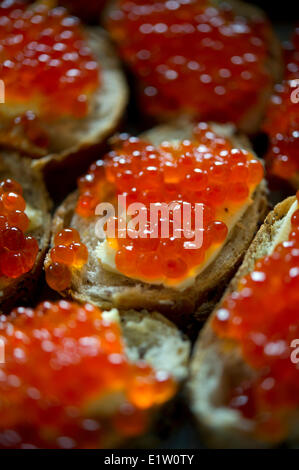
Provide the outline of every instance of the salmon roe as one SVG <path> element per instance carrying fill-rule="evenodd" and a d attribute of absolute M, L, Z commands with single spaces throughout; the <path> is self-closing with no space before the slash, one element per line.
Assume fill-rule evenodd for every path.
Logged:
<path fill-rule="evenodd" d="M 23 307 L 14 310 L 9 317 L 0 316 L 0 338 L 4 341 L 5 351 L 5 363 L 0 364 L 0 400 L 1 404 L 0 427 L 0 448 L 98 448 L 107 446 L 116 436 L 129 437 L 143 432 L 147 425 L 148 409 L 165 402 L 172 397 L 176 390 L 176 385 L 173 379 L 165 372 L 155 370 L 140 360 L 133 364 L 128 360 L 120 327 L 117 322 L 105 319 L 99 309 L 89 304 L 83 306 L 64 301 L 54 303 L 48 302 L 41 303 L 35 310 Z"/>
<path fill-rule="evenodd" d="M 29 271 L 33 268 L 39 248 L 36 239 L 28 235 L 24 235 L 29 225 L 29 219 L 25 213 L 26 203 L 22 195 L 22 189 L 21 185 L 12 179 L 8 178 L 0 181 L 0 276 L 8 278 L 17 278 Z"/>
<path fill-rule="evenodd" d="M 291 354 L 293 350 L 292 341 L 299 338 L 298 307 L 299 299 L 299 212 L 298 208 L 292 217 L 292 230 L 288 240 L 278 245 L 271 254 L 257 261 L 252 272 L 241 280 L 238 291 L 233 293 L 227 297 L 217 312 L 213 322 L 213 328 L 220 338 L 237 342 L 240 346 L 244 360 L 255 370 L 255 378 L 240 383 L 233 387 L 229 401 L 229 406 L 240 411 L 245 417 L 256 421 L 256 433 L 262 438 L 269 441 L 278 441 L 286 437 L 293 413 L 299 404 L 299 395 L 298 366 L 291 361 Z"/>
<path fill-rule="evenodd" d="M 22 106 L 36 112 L 45 118 L 69 116 L 78 118 L 87 115 L 90 96 L 99 85 L 99 66 L 87 44 L 85 36 L 78 19 L 70 16 L 63 7 L 50 8 L 44 1 L 28 6 L 23 0 L 0 1 L 0 75 L 5 84 L 5 107 L 18 109 Z"/>
<path fill-rule="evenodd" d="M 139 81 L 141 108 L 150 115 L 188 113 L 204 120 L 212 120 L 238 123 L 257 101 L 262 89 L 271 81 L 270 75 L 265 66 L 268 53 L 267 37 L 269 33 L 269 25 L 266 20 L 255 16 L 250 20 L 235 14 L 229 2 L 214 2 L 206 0 L 136 0 L 132 1 L 118 0 L 109 15 L 108 26 L 110 32 L 119 47 L 120 53 Z"/>
<path fill-rule="evenodd" d="M 272 97 L 267 112 L 266 121 L 264 125 L 264 130 L 268 134 L 270 142 L 268 152 L 266 158 L 270 172 L 274 175 L 287 180 L 292 179 L 299 171 L 299 161 L 298 157 L 299 147 L 299 28 L 297 28 L 292 43 L 288 45 L 285 51 L 285 80 L 280 84 L 276 85 L 275 92 Z"/>
<path fill-rule="evenodd" d="M 88 262 L 88 249 L 80 240 L 80 236 L 77 230 L 70 228 L 66 228 L 55 235 L 54 242 L 54 246 L 50 252 L 51 263 L 46 268 L 46 281 L 51 288 L 57 291 L 62 291 L 71 285 L 72 268 L 80 269 Z"/>
<path fill-rule="evenodd" d="M 125 234 L 120 229 L 121 216 L 117 221 L 118 232 L 115 238 L 108 236 L 108 241 L 116 250 L 115 264 L 120 272 L 130 277 L 135 277 L 151 281 L 165 278 L 174 283 L 194 273 L 194 269 L 203 263 L 209 253 L 225 241 L 228 231 L 224 217 L 237 211 L 248 198 L 252 190 L 263 178 L 263 166 L 247 151 L 233 148 L 229 140 L 214 133 L 206 123 L 200 123 L 195 127 L 192 139 L 174 143 L 164 142 L 155 147 L 147 141 L 125 135 L 120 136 L 114 150 L 110 152 L 105 160 L 94 163 L 87 174 L 79 180 L 79 197 L 76 210 L 81 217 L 94 217 L 96 205 L 103 201 L 111 201 L 115 204 L 117 195 L 126 195 L 127 208 L 133 202 L 143 203 L 147 211 L 145 225 L 139 228 L 139 238 L 132 238 L 129 225 Z M 203 242 L 201 247 L 192 244 L 193 237 L 188 239 L 186 231 L 177 233 L 176 217 L 179 217 L 180 227 L 184 227 L 183 213 L 189 203 L 189 217 L 191 233 L 202 232 Z M 166 222 L 169 232 L 161 233 L 165 226 L 165 216 L 161 204 L 175 203 Z M 196 218 L 196 203 L 201 203 L 203 211 L 203 223 Z M 149 215 L 156 211 L 157 215 L 154 221 Z"/>

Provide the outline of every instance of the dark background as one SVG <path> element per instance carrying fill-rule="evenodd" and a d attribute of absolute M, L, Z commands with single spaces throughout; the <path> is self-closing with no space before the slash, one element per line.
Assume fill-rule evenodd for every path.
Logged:
<path fill-rule="evenodd" d="M 295 22 L 295 21 L 299 22 L 299 4 L 298 0 L 285 0 L 281 1 L 265 0 L 253 0 L 248 2 L 256 5 L 266 11 L 270 19 L 278 21 L 291 21 Z"/>

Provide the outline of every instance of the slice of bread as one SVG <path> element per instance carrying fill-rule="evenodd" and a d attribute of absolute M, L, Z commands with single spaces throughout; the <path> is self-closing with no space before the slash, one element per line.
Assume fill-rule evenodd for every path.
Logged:
<path fill-rule="evenodd" d="M 34 267 L 27 273 L 16 279 L 0 278 L 0 311 L 7 313 L 14 306 L 19 302 L 25 303 L 31 298 L 37 285 L 37 280 L 41 272 L 46 251 L 48 247 L 50 236 L 51 219 L 49 211 L 51 206 L 51 203 L 39 172 L 32 169 L 26 160 L 25 160 L 18 154 L 14 152 L 0 151 L 0 180 L 10 177 L 16 180 L 23 187 L 23 196 L 26 202 L 30 207 L 32 212 L 36 212 L 37 218 L 26 233 L 35 237 L 39 245 L 39 250 Z"/>
<path fill-rule="evenodd" d="M 105 148 L 105 141 L 116 129 L 123 115 L 128 99 L 128 88 L 118 60 L 114 50 L 105 31 L 98 27 L 88 27 L 87 32 L 89 45 L 100 65 L 101 85 L 99 89 L 91 98 L 91 110 L 85 118 L 79 119 L 63 118 L 49 124 L 42 123 L 49 135 L 50 143 L 47 155 L 30 160 L 33 167 L 46 172 L 46 179 L 49 184 L 51 193 L 53 192 L 57 199 L 59 198 L 57 181 L 61 181 L 62 188 L 66 189 L 63 196 L 67 195 L 67 181 L 74 182 L 77 176 L 84 171 L 93 160 L 97 158 Z M 30 156 L 30 143 L 17 149 Z M 27 137 L 23 135 L 18 140 L 15 135 L 11 142 L 12 146 Z"/>
<path fill-rule="evenodd" d="M 201 332 L 196 343 L 190 368 L 190 378 L 188 386 L 190 397 L 190 405 L 202 432 L 203 437 L 208 445 L 212 447 L 243 448 L 267 447 L 271 444 L 257 439 L 254 434 L 254 423 L 246 419 L 237 411 L 226 406 L 226 401 L 231 385 L 255 376 L 256 372 L 243 361 L 239 347 L 230 342 L 230 348 L 224 347 L 226 341 L 219 339 L 212 329 L 211 322 L 214 314 L 210 318 Z M 237 289 L 240 279 L 252 270 L 256 261 L 270 252 L 272 243 L 276 236 L 287 213 L 294 202 L 296 197 L 290 197 L 277 205 L 273 211 L 268 215 L 264 223 L 257 234 L 248 251 L 241 266 L 224 295 L 230 294 Z M 298 421 L 299 417 L 299 411 L 295 410 L 293 418 L 293 425 L 289 432 L 288 441 L 298 443 L 299 435 Z M 259 312 L 251 312 L 255 314 Z"/>
<path fill-rule="evenodd" d="M 263 220 L 267 206 L 265 194 L 265 185 L 263 181 L 257 188 L 253 196 L 253 202 L 232 231 L 231 235 L 218 256 L 196 279 L 192 286 L 182 291 L 173 288 L 154 285 L 131 279 L 123 275 L 110 272 L 104 269 L 94 255 L 96 245 L 99 241 L 95 235 L 95 225 L 98 218 L 84 219 L 74 213 L 77 199 L 77 192 L 71 194 L 57 210 L 53 218 L 52 231 L 54 235 L 65 227 L 71 226 L 79 230 L 82 242 L 87 245 L 89 252 L 89 260 L 86 266 L 81 270 L 73 273 L 71 287 L 61 294 L 75 299 L 81 302 L 89 301 L 103 308 L 110 308 L 114 306 L 122 310 L 133 308 L 139 310 L 144 308 L 150 310 L 158 310 L 165 314 L 183 328 L 195 319 L 202 320 L 211 310 L 239 265 L 258 227 L 259 222 Z M 183 139 L 191 137 L 193 126 L 189 121 L 181 120 L 166 126 L 160 126 L 144 134 L 152 143 L 157 144 L 163 140 Z M 235 146 L 245 148 L 248 144 L 247 140 L 235 134 L 231 126 L 225 126 L 213 125 L 214 130 L 223 135 L 230 137 Z M 50 258 L 47 254 L 45 265 L 50 264 Z"/>
<path fill-rule="evenodd" d="M 238 129 L 246 134 L 254 134 L 258 132 L 263 119 L 266 107 L 271 96 L 274 84 L 280 81 L 283 75 L 283 68 L 281 47 L 280 42 L 274 33 L 273 29 L 269 28 L 267 39 L 267 55 L 264 66 L 266 71 L 270 75 L 271 79 L 260 91 L 257 101 L 253 102 L 242 119 L 238 124 Z M 211 0 L 211 4 L 217 8 L 221 4 L 226 3 L 232 6 L 234 13 L 238 16 L 250 19 L 259 19 L 264 20 L 266 15 L 260 8 L 255 5 L 249 4 L 240 0 L 227 0 L 227 3 L 222 0 Z M 154 117 L 160 122 L 166 122 L 177 117 L 184 113 L 175 111 L 162 113 Z M 109 11 L 113 10 L 113 5 L 118 3 L 116 0 L 108 4 L 103 18 L 107 18 Z M 203 119 L 200 114 L 188 117 L 194 117 L 199 120 Z M 236 43 L 236 55 L 238 52 L 238 48 Z"/>

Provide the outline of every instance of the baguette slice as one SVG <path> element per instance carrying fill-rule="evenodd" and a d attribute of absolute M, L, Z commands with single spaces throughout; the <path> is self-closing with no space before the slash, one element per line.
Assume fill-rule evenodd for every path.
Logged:
<path fill-rule="evenodd" d="M 51 219 L 49 211 L 51 206 L 51 203 L 40 174 L 31 168 L 27 161 L 23 159 L 20 155 L 14 152 L 0 151 L 0 179 L 11 177 L 21 184 L 23 191 L 23 196 L 26 202 L 34 211 L 38 211 L 38 220 L 27 233 L 35 237 L 39 245 L 39 250 L 35 264 L 31 271 L 16 279 L 0 278 L 0 310 L 6 313 L 20 301 L 24 303 L 30 298 L 33 293 L 43 266 L 44 257 L 48 247 L 50 236 Z"/>
<path fill-rule="evenodd" d="M 191 408 L 197 420 L 203 436 L 208 446 L 222 448 L 261 448 L 270 446 L 270 444 L 257 439 L 254 434 L 254 423 L 246 419 L 236 410 L 232 410 L 226 406 L 226 399 L 231 384 L 238 383 L 243 379 L 255 377 L 255 373 L 243 360 L 238 347 L 231 344 L 230 348 L 223 348 L 225 341 L 217 337 L 212 328 L 211 324 L 213 317 L 213 313 L 200 334 L 195 346 L 190 368 L 190 378 L 188 386 L 190 397 Z M 295 197 L 291 197 L 278 204 L 268 216 L 257 234 L 248 251 L 241 266 L 224 295 L 230 294 L 237 289 L 240 279 L 248 274 L 254 267 L 256 261 L 271 252 L 272 244 L 278 233 L 287 213 L 295 201 Z M 299 438 L 298 425 L 299 413 L 297 409 L 294 414 L 293 424 L 288 437 L 288 441 L 298 443 Z"/>
<path fill-rule="evenodd" d="M 264 116 L 267 104 L 271 96 L 274 84 L 281 80 L 283 73 L 283 67 L 281 45 L 279 40 L 273 30 L 269 28 L 269 33 L 267 39 L 267 57 L 264 65 L 265 69 L 270 75 L 271 79 L 269 83 L 261 89 L 257 101 L 250 106 L 244 116 L 237 125 L 238 129 L 246 134 L 254 134 L 258 132 Z M 267 15 L 258 7 L 240 0 L 227 0 L 227 4 L 231 5 L 235 14 L 246 19 L 259 18 L 263 21 Z M 161 113 L 154 118 L 159 122 L 167 122 L 184 113 L 176 111 Z M 108 5 L 104 14 L 104 19 L 108 17 L 108 13 L 113 9 L 113 5 L 117 4 L 117 0 L 112 1 Z M 211 0 L 211 4 L 218 8 L 220 4 L 224 4 L 223 0 Z M 204 118 L 200 115 L 188 115 L 189 117 L 194 117 L 199 120 Z M 239 51 L 236 43 L 236 53 Z"/>
<path fill-rule="evenodd" d="M 33 168 L 43 169 L 47 176 L 47 184 L 49 181 L 50 191 L 52 185 L 57 198 L 58 182 L 61 178 L 62 186 L 65 187 L 68 180 L 74 182 L 76 177 L 86 169 L 89 163 L 98 157 L 105 147 L 105 141 L 116 129 L 123 115 L 128 99 L 128 88 L 118 60 L 114 50 L 105 31 L 98 27 L 89 27 L 87 30 L 89 46 L 99 61 L 101 77 L 101 86 L 91 99 L 91 110 L 85 118 L 79 119 L 63 118 L 49 124 L 42 123 L 49 135 L 50 143 L 48 154 L 34 159 L 30 159 Z M 30 156 L 32 145 L 26 140 L 26 136 L 13 136 L 10 143 L 12 147 L 16 146 L 18 150 Z M 21 149 L 17 146 L 23 142 Z M 66 190 L 63 196 L 67 194 Z"/>
<path fill-rule="evenodd" d="M 60 294 L 69 296 L 81 302 L 89 301 L 103 308 L 109 308 L 113 306 L 123 310 L 132 308 L 138 310 L 143 309 L 160 311 L 168 316 L 177 324 L 185 328 L 190 321 L 190 327 L 195 317 L 200 320 L 206 316 L 220 296 L 225 286 L 235 272 L 245 253 L 257 229 L 259 222 L 263 220 L 266 208 L 265 186 L 263 181 L 256 190 L 253 196 L 253 202 L 232 231 L 231 235 L 218 256 L 196 279 L 192 286 L 182 291 L 173 288 L 136 281 L 123 275 L 110 272 L 104 269 L 93 254 L 98 241 L 95 235 L 95 225 L 97 218 L 89 219 L 84 219 L 74 214 L 77 198 L 77 193 L 72 193 L 57 210 L 54 216 L 51 233 L 55 234 L 65 227 L 71 226 L 79 230 L 82 242 L 87 245 L 89 252 L 89 260 L 86 266 L 80 271 L 74 272 L 71 287 Z M 155 128 L 143 135 L 156 145 L 164 140 L 191 138 L 193 126 L 190 121 L 180 120 L 168 126 L 166 125 Z M 235 146 L 244 148 L 248 145 L 247 140 L 235 134 L 231 126 L 214 126 L 215 131 L 226 136 L 230 136 Z M 50 258 L 48 254 L 44 265 L 50 264 Z"/>

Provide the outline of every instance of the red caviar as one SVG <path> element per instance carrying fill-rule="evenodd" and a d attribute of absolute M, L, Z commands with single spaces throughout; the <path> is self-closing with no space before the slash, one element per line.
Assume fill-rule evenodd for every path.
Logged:
<path fill-rule="evenodd" d="M 13 179 L 7 178 L 0 181 L 0 276 L 10 278 L 17 278 L 31 270 L 34 265 L 38 251 L 38 244 L 34 237 L 24 235 L 29 225 L 29 221 L 27 216 L 24 211 L 26 207 L 26 203 L 22 195 L 22 187 Z"/>
<path fill-rule="evenodd" d="M 88 261 L 88 249 L 80 240 L 80 236 L 77 230 L 72 228 L 66 228 L 56 234 L 54 238 L 54 246 L 50 252 L 51 263 L 46 268 L 46 281 L 51 288 L 58 291 L 62 291 L 69 287 L 71 282 L 71 268 L 81 269 Z"/>
<path fill-rule="evenodd" d="M 210 247 L 214 248 L 226 240 L 228 229 L 223 219 L 225 213 L 236 210 L 244 203 L 253 187 L 259 183 L 263 176 L 263 166 L 247 151 L 232 148 L 230 141 L 216 134 L 203 122 L 195 127 L 192 139 L 174 143 L 164 142 L 158 147 L 138 138 L 121 135 L 113 150 L 104 161 L 98 161 L 91 166 L 87 175 L 79 180 L 79 197 L 76 212 L 83 217 L 93 217 L 98 203 L 108 201 L 115 202 L 117 196 L 126 195 L 127 208 L 133 202 L 143 203 L 147 210 L 145 227 L 139 228 L 139 237 L 133 239 L 130 235 L 130 226 L 126 234 L 120 233 L 115 240 L 109 240 L 117 249 L 115 261 L 119 271 L 128 276 L 153 280 L 165 277 L 174 281 L 184 278 L 203 262 Z M 182 216 L 187 208 L 187 202 L 190 206 L 190 230 L 200 229 L 203 235 L 203 244 L 201 248 L 195 245 L 183 234 L 174 233 L 176 216 L 180 218 L 181 227 L 185 227 Z M 162 234 L 162 229 L 165 225 L 165 217 L 160 204 L 174 202 L 173 210 L 169 212 L 169 236 Z M 196 225 L 196 203 L 202 203 L 203 213 L 203 224 Z M 150 209 L 158 211 L 154 223 L 148 216 Z M 121 222 L 119 217 L 118 228 Z"/>
<path fill-rule="evenodd" d="M 292 418 L 293 410 L 299 406 L 299 395 L 298 366 L 291 361 L 291 354 L 293 350 L 292 341 L 299 338 L 298 309 L 299 297 L 299 212 L 298 208 L 292 217 L 292 230 L 288 240 L 276 246 L 272 253 L 257 261 L 252 272 L 243 278 L 240 282 L 238 290 L 227 297 L 217 312 L 213 322 L 213 328 L 220 338 L 236 341 L 240 346 L 244 360 L 256 371 L 256 378 L 238 384 L 232 391 L 228 406 L 238 409 L 247 418 L 256 420 L 257 424 L 256 433 L 266 440 L 278 441 L 285 437 Z"/>
<path fill-rule="evenodd" d="M 0 399 L 1 405 L 0 428 L 0 448 L 95 448 L 109 446 L 109 438 L 133 436 L 144 431 L 147 423 L 148 409 L 165 402 L 172 397 L 176 389 L 176 384 L 167 373 L 156 371 L 142 361 L 131 363 L 126 355 L 121 329 L 118 323 L 105 319 L 99 309 L 89 304 L 83 306 L 64 301 L 54 303 L 44 302 L 35 309 L 23 308 L 15 309 L 9 317 L 0 316 L 0 336 L 5 345 L 5 363 L 0 364 Z M 107 412 L 107 404 L 116 396 L 120 397 L 113 408 L 110 403 L 111 412 Z"/>
<path fill-rule="evenodd" d="M 8 2 L 0 1 L 0 75 L 5 84 L 5 100 L 7 106 L 22 105 L 40 113 L 45 117 L 54 117 L 67 116 L 81 117 L 86 115 L 88 110 L 89 97 L 99 85 L 99 66 L 87 44 L 86 39 L 78 19 L 70 16 L 63 7 L 51 8 L 41 1 L 29 6 L 21 0 L 13 0 Z"/>
<path fill-rule="evenodd" d="M 119 48 L 121 55 L 139 80 L 142 110 L 151 115 L 189 113 L 205 120 L 230 121 L 238 123 L 257 101 L 261 91 L 272 80 L 265 64 L 268 54 L 268 45 L 269 23 L 265 20 L 255 16 L 250 20 L 234 13 L 233 9 L 228 2 L 218 2 L 216 8 L 214 2 L 206 0 L 135 0 L 131 2 L 119 0 L 109 16 L 108 27 Z"/>
<path fill-rule="evenodd" d="M 299 171 L 299 161 L 298 157 L 299 147 L 299 28 L 297 28 L 292 42 L 285 51 L 285 80 L 280 84 L 276 85 L 275 90 L 268 107 L 264 130 L 268 135 L 270 140 L 268 153 L 266 157 L 270 172 L 274 175 L 287 180 L 291 180 Z"/>

